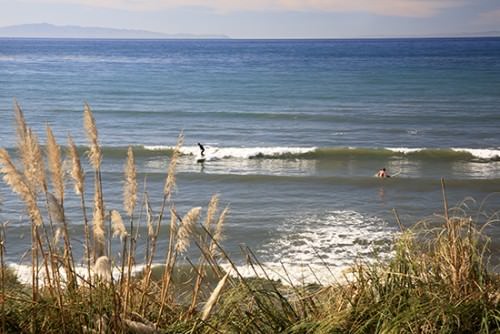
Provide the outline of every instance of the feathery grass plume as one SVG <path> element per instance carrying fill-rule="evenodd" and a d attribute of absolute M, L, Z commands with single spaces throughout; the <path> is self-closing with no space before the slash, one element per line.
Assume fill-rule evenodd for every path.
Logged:
<path fill-rule="evenodd" d="M 213 240 L 211 244 L 210 251 L 211 254 L 214 255 L 217 248 L 216 241 L 217 243 L 221 241 L 223 236 L 222 231 L 225 220 L 226 217 L 229 211 L 229 207 L 226 207 L 221 214 L 218 219 L 213 237 Z"/>
<path fill-rule="evenodd" d="M 55 194 L 62 204 L 64 196 L 64 191 L 63 170 L 62 166 L 60 148 L 56 141 L 55 137 L 51 128 L 47 125 L 46 129 L 47 133 L 47 152 L 48 166 L 52 176 L 52 182 Z"/>
<path fill-rule="evenodd" d="M 101 164 L 102 158 L 102 153 L 101 148 L 98 141 L 98 134 L 96 124 L 91 110 L 89 105 L 85 102 L 84 111 L 84 127 L 86 131 L 87 136 L 90 142 L 90 149 L 88 153 L 89 160 L 93 167 L 97 170 L 99 169 Z"/>
<path fill-rule="evenodd" d="M 93 227 L 94 245 L 95 255 L 99 257 L 104 255 L 105 243 L 104 217 L 104 211 L 103 204 L 101 200 L 100 191 L 97 186 L 94 195 L 94 202 L 93 223 Z"/>
<path fill-rule="evenodd" d="M 146 216 L 146 223 L 149 237 L 153 237 L 155 233 L 153 225 L 154 220 L 154 216 L 153 211 L 150 204 L 148 196 L 146 192 L 145 196 Z"/>
<path fill-rule="evenodd" d="M 24 168 L 24 173 L 28 182 L 32 187 L 36 194 L 37 191 L 46 191 L 47 187 L 46 185 L 44 161 L 43 158 L 42 151 L 39 144 L 38 138 L 34 132 L 28 127 L 24 142 L 19 144 L 21 148 L 20 154 Z"/>
<path fill-rule="evenodd" d="M 106 282 L 111 282 L 112 277 L 111 268 L 111 263 L 110 259 L 106 256 L 101 256 L 97 258 L 97 259 L 94 266 L 94 273 L 97 277 L 97 278 L 102 280 Z"/>
<path fill-rule="evenodd" d="M 14 104 L 14 109 L 16 121 L 16 131 L 18 138 L 17 142 L 19 154 L 23 163 L 24 173 L 27 179 L 28 185 L 33 185 L 35 192 L 38 190 L 45 190 L 45 176 L 44 165 L 41 151 L 37 136 L 35 135 L 27 125 L 22 110 L 16 100 Z"/>
<path fill-rule="evenodd" d="M 131 146 L 129 146 L 127 154 L 127 161 L 125 167 L 125 173 L 124 196 L 124 208 L 128 215 L 132 216 L 134 210 L 137 202 L 137 190 L 136 169 L 133 151 Z"/>
<path fill-rule="evenodd" d="M 182 219 L 181 225 L 178 231 L 177 236 L 176 251 L 182 253 L 186 251 L 189 246 L 190 242 L 190 237 L 193 231 L 194 227 L 198 220 L 201 212 L 201 207 L 195 207 L 190 210 Z"/>
<path fill-rule="evenodd" d="M 171 160 L 169 164 L 166 181 L 164 188 L 164 195 L 168 201 L 170 200 L 173 190 L 174 192 L 176 182 L 175 175 L 176 168 L 181 151 L 180 151 L 183 144 L 184 138 L 183 132 L 181 132 L 178 137 L 177 143 L 172 154 Z"/>
<path fill-rule="evenodd" d="M 71 136 L 68 136 L 68 148 L 69 154 L 71 158 L 72 164 L 70 175 L 74 181 L 74 187 L 76 195 L 82 195 L 84 192 L 84 182 L 85 176 L 83 170 L 81 166 L 80 158 L 75 144 Z"/>
<path fill-rule="evenodd" d="M 25 139 L 27 132 L 27 127 L 23 112 L 20 106 L 16 100 L 14 102 L 14 108 L 16 124 L 16 131 L 18 138 L 18 144 L 22 143 L 26 140 Z"/>
<path fill-rule="evenodd" d="M 209 298 L 207 302 L 203 308 L 202 313 L 201 320 L 205 322 L 208 318 L 210 313 L 217 301 L 226 282 L 229 275 L 229 272 L 224 275 L 224 276 L 219 282 Z"/>
<path fill-rule="evenodd" d="M 177 215 L 175 210 L 175 206 L 170 209 L 171 222 L 170 223 L 170 234 L 173 236 L 177 236 L 178 227 L 177 222 Z"/>
<path fill-rule="evenodd" d="M 54 223 L 61 224 L 64 222 L 64 215 L 63 210 L 58 200 L 52 193 L 48 192 L 47 195 L 48 204 L 49 212 L 50 216 Z"/>
<path fill-rule="evenodd" d="M 60 240 L 63 233 L 62 228 L 58 227 L 55 232 L 52 241 L 53 245 L 58 245 Z"/>
<path fill-rule="evenodd" d="M 211 199 L 208 205 L 206 218 L 205 221 L 205 228 L 210 231 L 210 226 L 212 225 L 214 216 L 217 210 L 218 205 L 219 201 L 219 197 L 218 194 L 214 194 Z"/>
<path fill-rule="evenodd" d="M 113 233 L 113 237 L 118 236 L 122 241 L 126 236 L 127 238 L 128 234 L 124 225 L 122 218 L 120 214 L 117 210 L 111 210 L 111 218 Z"/>
<path fill-rule="evenodd" d="M 27 207 L 29 215 L 34 224 L 38 226 L 42 225 L 42 216 L 37 204 L 35 196 L 26 182 L 22 174 L 17 170 L 8 153 L 5 149 L 0 149 L 0 162 L 1 166 L 0 171 L 3 175 L 3 179 L 7 185 L 9 185 L 12 191 L 18 194 L 25 203 Z"/>

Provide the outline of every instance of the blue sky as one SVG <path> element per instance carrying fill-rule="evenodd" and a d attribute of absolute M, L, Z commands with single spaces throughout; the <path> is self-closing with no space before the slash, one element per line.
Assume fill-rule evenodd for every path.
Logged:
<path fill-rule="evenodd" d="M 418 36 L 451 35 L 493 31 L 500 31 L 500 0 L 0 0 L 0 26 L 42 22 L 60 25 L 94 26 L 112 28 L 139 29 L 167 33 L 222 34 L 235 38 L 338 38 L 396 36 Z"/>

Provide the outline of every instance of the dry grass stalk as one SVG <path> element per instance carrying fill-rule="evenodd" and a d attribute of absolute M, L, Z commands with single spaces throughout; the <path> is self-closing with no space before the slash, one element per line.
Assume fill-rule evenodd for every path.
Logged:
<path fill-rule="evenodd" d="M 113 237 L 118 236 L 123 241 L 128 235 L 120 213 L 116 210 L 111 210 L 111 218 L 113 233 Z"/>
<path fill-rule="evenodd" d="M 84 125 L 86 132 L 88 138 L 90 142 L 90 149 L 88 153 L 89 160 L 95 170 L 98 170 L 100 167 L 102 159 L 102 152 L 98 140 L 98 134 L 96 125 L 95 120 L 92 113 L 89 105 L 85 102 L 84 111 Z"/>
<path fill-rule="evenodd" d="M 137 190 L 136 169 L 132 147 L 129 146 L 127 154 L 127 161 L 125 167 L 125 173 L 124 196 L 124 209 L 131 218 L 137 202 Z"/>
<path fill-rule="evenodd" d="M 177 143 L 172 154 L 171 160 L 169 164 L 166 181 L 164 188 L 164 195 L 168 201 L 170 199 L 172 194 L 175 189 L 176 180 L 175 173 L 177 165 L 181 152 L 181 148 L 183 144 L 184 138 L 182 131 L 178 137 Z"/>
<path fill-rule="evenodd" d="M 48 166 L 51 173 L 53 186 L 56 197 L 59 199 L 60 203 L 62 203 L 64 198 L 64 187 L 63 174 L 62 161 L 61 157 L 60 148 L 57 144 L 56 140 L 51 128 L 48 126 L 46 127 L 47 135 L 47 152 Z"/>
<path fill-rule="evenodd" d="M 149 254 L 144 272 L 143 291 L 140 308 L 144 311 L 145 303 L 144 305 L 146 293 L 149 287 L 151 274 L 151 267 L 156 251 L 157 240 L 163 216 L 167 203 L 170 199 L 175 186 L 175 173 L 178 160 L 181 153 L 180 151 L 184 139 L 182 131 L 178 138 L 177 143 L 171 158 L 163 191 L 163 199 L 157 221 L 156 228 L 153 235 L 150 238 L 150 249 Z"/>
<path fill-rule="evenodd" d="M 74 182 L 74 189 L 76 194 L 80 196 L 80 202 L 83 213 L 84 226 L 85 240 L 85 250 L 87 262 L 88 277 L 91 278 L 91 256 L 90 237 L 90 233 L 86 209 L 84 191 L 84 183 L 85 175 L 83 170 L 81 164 L 80 158 L 75 144 L 71 136 L 68 136 L 68 151 L 71 161 L 71 168 L 70 175 Z M 89 289 L 93 288 L 89 279 Z"/>
<path fill-rule="evenodd" d="M 201 211 L 201 207 L 195 207 L 190 210 L 183 218 L 181 222 L 181 225 L 178 231 L 177 236 L 177 242 L 175 248 L 177 252 L 182 253 L 186 251 L 189 246 L 190 242 L 190 237 L 194 231 L 194 227 L 198 221 Z"/>
<path fill-rule="evenodd" d="M 160 306 L 158 314 L 158 318 L 157 322 L 159 322 L 164 310 L 165 305 L 171 282 L 173 267 L 174 269 L 177 253 L 175 250 L 175 241 L 178 235 L 178 228 L 177 224 L 178 216 L 174 206 L 170 210 L 171 219 L 170 223 L 169 240 L 168 246 L 165 259 L 165 267 L 162 279 L 161 289 L 160 296 Z"/>
<path fill-rule="evenodd" d="M 84 193 L 84 183 L 85 175 L 81 166 L 80 158 L 75 144 L 71 136 L 68 136 L 68 147 L 69 155 L 71 159 L 72 165 L 70 174 L 74 182 L 74 188 L 76 194 L 81 195 Z"/>
<path fill-rule="evenodd" d="M 202 321 L 206 321 L 208 318 L 211 311 L 215 305 L 227 280 L 229 273 L 226 273 L 224 277 L 221 279 L 212 293 L 204 307 L 203 307 L 201 319 Z"/>

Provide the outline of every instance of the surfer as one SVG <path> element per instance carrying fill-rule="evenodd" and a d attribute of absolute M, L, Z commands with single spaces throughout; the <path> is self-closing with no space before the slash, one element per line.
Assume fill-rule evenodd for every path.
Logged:
<path fill-rule="evenodd" d="M 198 145 L 201 151 L 201 156 L 204 157 L 204 153 L 205 149 L 203 145 L 202 144 L 198 142 Z"/>
<path fill-rule="evenodd" d="M 381 168 L 383 169 L 380 169 L 376 175 L 376 177 L 383 178 L 388 178 L 391 176 L 386 172 L 386 168 Z"/>

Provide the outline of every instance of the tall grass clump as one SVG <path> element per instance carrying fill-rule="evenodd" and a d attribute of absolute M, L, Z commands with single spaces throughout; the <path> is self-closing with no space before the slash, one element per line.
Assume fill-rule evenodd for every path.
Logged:
<path fill-rule="evenodd" d="M 405 229 L 396 237 L 390 259 L 357 263 L 341 278 L 331 276 L 335 283 L 324 286 L 318 284 L 298 285 L 287 279 L 283 282 L 271 280 L 265 268 L 250 249 L 242 247 L 242 252 L 255 275 L 251 278 L 244 278 L 222 247 L 223 232 L 229 209 L 220 207 L 219 194 L 213 194 L 205 210 L 199 204 L 182 212 L 175 206 L 176 172 L 184 137 L 181 133 L 171 154 L 158 207 L 152 206 L 146 187 L 141 195 L 133 149 L 128 147 L 123 170 L 123 207 L 114 207 L 105 201 L 106 185 L 101 171 L 103 158 L 95 119 L 89 104 L 84 104 L 83 123 L 88 141 L 86 158 L 91 171 L 86 172 L 76 145 L 69 135 L 66 150 L 61 149 L 50 127 L 46 128 L 47 143 L 42 146 L 26 121 L 17 101 L 14 105 L 17 134 L 17 153 L 11 155 L 6 149 L 0 149 L 0 172 L 5 183 L 24 202 L 31 229 L 31 285 L 22 285 L 4 259 L 8 228 L 0 225 L 0 332 L 5 333 L 472 333 L 500 333 L 500 276 L 488 270 L 487 255 L 489 240 L 483 233 L 484 223 L 476 222 L 462 210 L 450 210 L 444 195 L 444 213 Z M 67 217 L 66 203 L 70 195 L 80 203 L 80 223 L 84 226 L 83 235 L 74 235 Z M 82 259 L 75 258 L 74 241 L 83 239 Z M 194 260 L 185 257 L 188 248 L 196 248 L 200 257 Z M 136 257 L 138 245 L 144 245 L 145 259 Z M 158 242 L 168 240 L 166 248 L 159 253 Z"/>

